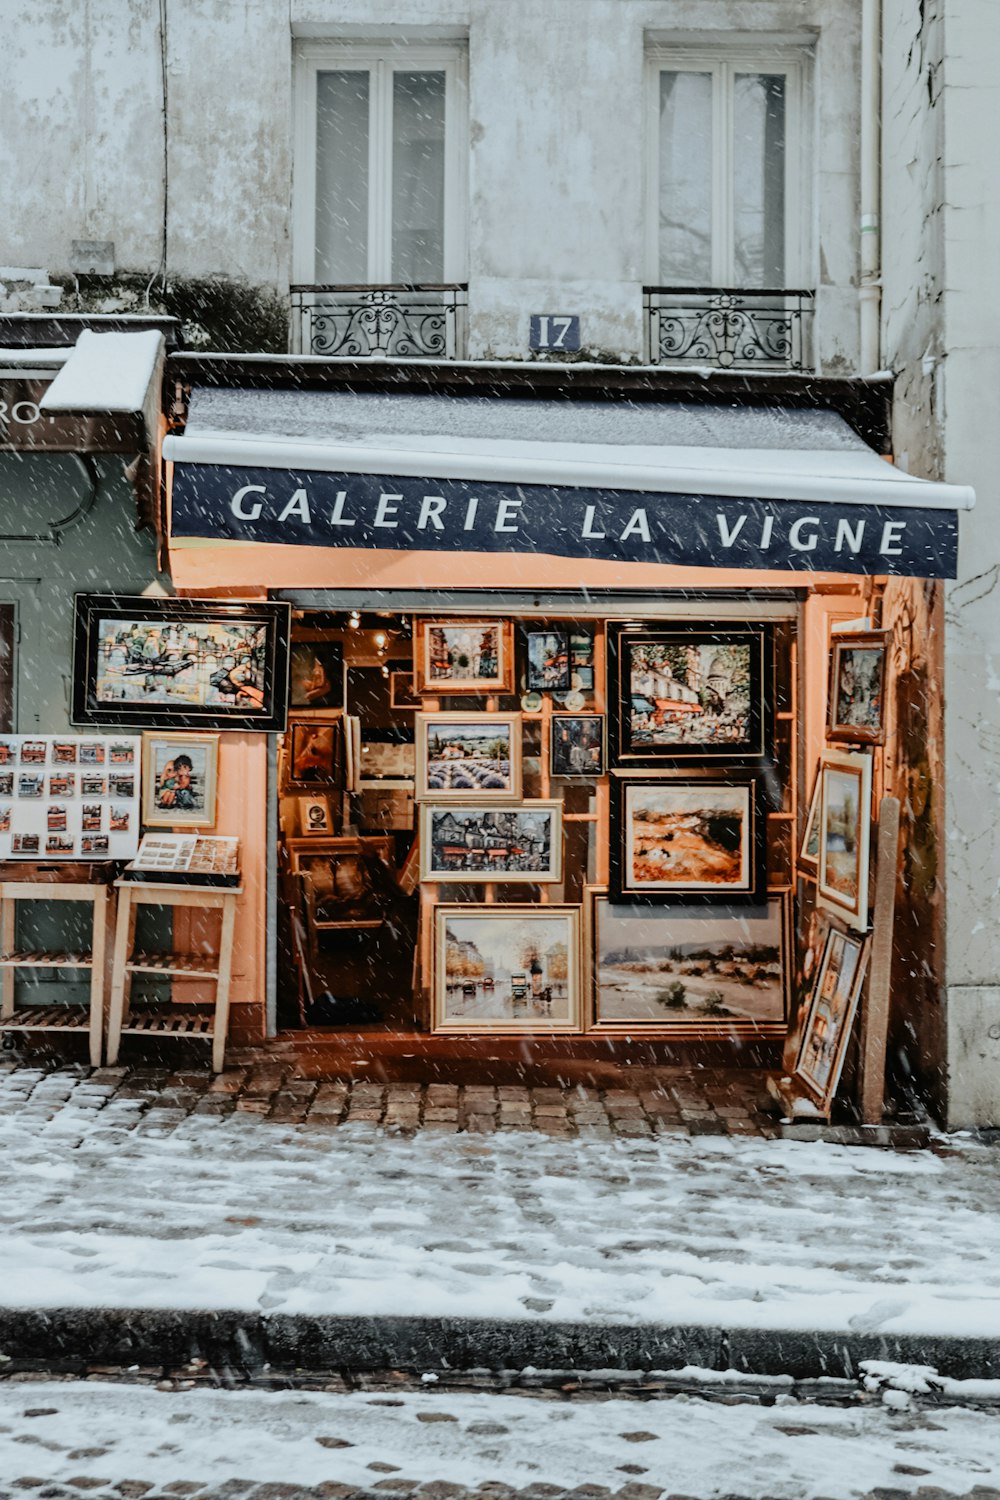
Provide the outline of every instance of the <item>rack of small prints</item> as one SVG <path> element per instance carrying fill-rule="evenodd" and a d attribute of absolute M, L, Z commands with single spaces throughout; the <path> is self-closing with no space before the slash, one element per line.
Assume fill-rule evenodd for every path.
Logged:
<path fill-rule="evenodd" d="M 135 857 L 124 871 L 124 878 L 135 881 L 155 881 L 212 886 L 234 886 L 239 884 L 239 838 L 180 834 L 147 833 L 143 838 Z"/>
<path fill-rule="evenodd" d="M 0 859 L 40 861 L 57 860 L 128 860 L 137 850 L 140 828 L 140 738 L 126 735 L 33 735 L 0 735 Z"/>

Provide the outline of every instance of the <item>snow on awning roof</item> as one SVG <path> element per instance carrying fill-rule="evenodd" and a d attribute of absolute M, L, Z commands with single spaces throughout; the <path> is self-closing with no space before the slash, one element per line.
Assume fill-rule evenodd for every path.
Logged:
<path fill-rule="evenodd" d="M 186 433 L 165 439 L 164 457 L 177 462 L 270 468 L 569 485 L 593 488 L 827 502 L 900 505 L 957 510 L 974 506 L 973 489 L 913 478 L 880 458 L 836 413 L 810 410 L 583 401 L 567 402 L 347 392 L 302 392 L 196 388 L 192 395 Z"/>
<path fill-rule="evenodd" d="M 162 333 L 151 330 L 130 333 L 84 330 L 80 334 L 70 354 L 39 405 L 47 412 L 114 413 L 141 413 L 146 409 L 155 379 L 158 399 L 158 377 L 165 349 Z"/>
<path fill-rule="evenodd" d="M 185 431 L 165 439 L 163 456 L 173 463 L 170 547 L 262 543 L 283 548 L 374 549 L 388 552 L 523 553 L 614 562 L 952 577 L 956 568 L 957 512 L 975 504 L 972 489 L 912 478 L 877 455 L 839 416 L 822 410 L 463 396 L 195 388 Z"/>

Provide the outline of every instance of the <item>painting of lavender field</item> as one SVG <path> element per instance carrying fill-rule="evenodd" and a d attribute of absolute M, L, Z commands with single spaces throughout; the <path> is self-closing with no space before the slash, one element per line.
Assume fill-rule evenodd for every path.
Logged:
<path fill-rule="evenodd" d="M 520 796 L 520 756 L 519 729 L 516 715 L 489 715 L 467 716 L 432 715 L 418 716 L 417 761 L 421 771 L 421 795 L 427 797 L 480 798 L 515 800 Z"/>

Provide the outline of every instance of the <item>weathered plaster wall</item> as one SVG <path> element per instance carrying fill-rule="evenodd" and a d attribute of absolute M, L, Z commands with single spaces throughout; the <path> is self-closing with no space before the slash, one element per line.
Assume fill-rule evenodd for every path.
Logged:
<path fill-rule="evenodd" d="M 1000 427 L 995 414 L 1000 381 L 1000 301 L 996 294 L 992 249 L 1000 238 L 1000 199 L 992 147 L 1000 102 L 1000 14 L 989 0 L 890 0 L 886 6 L 885 86 L 884 257 L 886 360 L 899 371 L 895 418 L 896 454 L 912 472 L 976 486 L 977 510 L 962 519 L 958 580 L 946 589 L 945 662 L 946 804 L 945 808 L 946 982 L 948 1053 L 948 1119 L 953 1125 L 1000 1123 L 1000 927 L 996 918 L 1000 885 L 1000 650 L 1000 539 L 997 522 Z"/>
<path fill-rule="evenodd" d="M 170 306 L 163 279 L 201 309 L 188 318 L 195 343 L 243 347 L 275 344 L 270 296 L 285 297 L 290 277 L 293 37 L 468 39 L 470 88 L 469 211 L 470 354 L 474 357 L 525 356 L 529 312 L 580 311 L 588 350 L 611 360 L 642 356 L 641 288 L 652 272 L 644 263 L 643 56 L 646 37 L 720 39 L 732 33 L 816 43 L 809 112 L 815 171 L 805 212 L 810 244 L 804 281 L 819 288 L 818 329 L 825 367 L 848 371 L 856 361 L 858 7 L 853 0 L 292 0 L 286 5 L 267 0 L 57 0 L 40 8 L 30 0 L 8 0 L 0 65 L 0 170 L 7 189 L 0 264 L 42 267 L 60 279 L 68 269 L 71 238 L 114 239 L 118 266 L 136 280 L 82 286 L 85 303 L 132 307 L 146 298 Z M 243 320 L 232 312 L 232 297 L 246 297 L 254 316 Z M 165 96 L 168 127 L 166 158 L 162 134 Z M 67 280 L 67 306 L 78 295 Z"/>

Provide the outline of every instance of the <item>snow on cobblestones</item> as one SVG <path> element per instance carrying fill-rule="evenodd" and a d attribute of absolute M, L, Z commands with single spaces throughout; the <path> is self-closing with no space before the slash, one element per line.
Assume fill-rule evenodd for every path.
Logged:
<path fill-rule="evenodd" d="M 0 1079 L 0 1303 L 10 1307 L 101 1307 L 507 1318 L 1000 1336 L 1000 1182 L 992 1150 L 971 1147 L 945 1159 L 788 1142 L 671 1135 L 641 1140 L 420 1134 L 408 1140 L 361 1122 L 326 1131 L 299 1131 L 245 1114 L 163 1121 L 160 1109 L 136 1122 L 131 1100 L 103 1102 L 112 1092 L 64 1073 L 48 1076 L 25 1102 L 32 1080 L 23 1069 Z"/>
<path fill-rule="evenodd" d="M 956 1495 L 1000 1481 L 1000 1427 L 994 1414 L 959 1408 L 896 1412 L 877 1406 L 837 1408 L 797 1403 L 718 1405 L 694 1396 L 640 1403 L 617 1400 L 560 1402 L 483 1394 L 354 1394 L 197 1391 L 167 1394 L 135 1385 L 36 1383 L 0 1385 L 0 1477 L 33 1476 L 34 1486 L 60 1480 L 86 1491 L 124 1481 L 212 1487 L 213 1496 L 235 1479 L 307 1486 L 335 1483 L 382 1489 L 386 1480 L 463 1485 L 555 1485 L 562 1494 L 581 1484 L 652 1497 L 660 1490 L 702 1497 L 741 1495 L 797 1500 L 816 1495 L 843 1500 L 877 1489 L 894 1496 L 932 1485 Z M 646 1490 L 626 1490 L 637 1480 Z"/>

